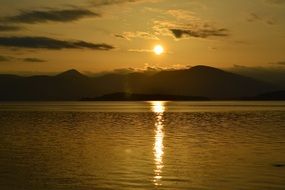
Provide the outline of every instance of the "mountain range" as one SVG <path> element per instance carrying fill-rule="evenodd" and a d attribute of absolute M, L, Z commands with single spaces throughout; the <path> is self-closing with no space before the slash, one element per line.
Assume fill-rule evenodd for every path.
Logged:
<path fill-rule="evenodd" d="M 126 74 L 111 73 L 100 76 L 92 77 L 83 74 L 73 69 L 54 76 L 35 76 L 25 77 L 21 76 L 4 74 L 0 75 L 0 87 L 1 91 L 0 96 L 0 101 L 22 101 L 33 100 L 37 101 L 44 100 L 77 100 L 100 97 L 105 95 L 117 93 L 122 93 L 146 95 L 159 95 L 191 97 L 202 97 L 219 100 L 238 99 L 242 97 L 251 97 L 271 91 L 278 90 L 274 85 L 248 77 L 207 66 L 196 66 L 188 69 L 174 70 L 167 70 L 151 73 L 142 72 L 124 73 Z"/>

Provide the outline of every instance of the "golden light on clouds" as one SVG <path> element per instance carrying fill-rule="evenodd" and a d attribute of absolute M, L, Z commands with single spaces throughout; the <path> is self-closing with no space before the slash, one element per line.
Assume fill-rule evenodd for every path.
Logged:
<path fill-rule="evenodd" d="M 153 49 L 153 51 L 156 55 L 160 55 L 164 53 L 164 47 L 163 46 L 158 44 L 159 45 L 155 45 Z"/>
<path fill-rule="evenodd" d="M 80 71 L 101 72 L 110 71 L 125 68 L 141 68 L 146 63 L 153 65 L 160 63 L 172 68 L 178 65 L 185 67 L 189 65 L 206 65 L 221 68 L 226 68 L 236 65 L 241 65 L 249 67 L 271 67 L 273 62 L 284 62 L 285 34 L 284 0 L 255 0 L 245 3 L 238 1 L 231 1 L 225 0 L 215 1 L 207 0 L 199 2 L 186 0 L 175 1 L 175 7 L 172 0 L 88 0 L 88 2 L 76 0 L 41 1 L 31 0 L 20 1 L 12 0 L 1 0 L 1 7 L 6 7 L 1 11 L 0 38 L 0 73 L 36 73 L 40 74 L 47 73 L 58 73 L 73 68 Z M 64 8 L 65 3 L 71 5 Z M 239 10 L 245 10 L 241 15 Z M 15 54 L 15 48 L 20 53 Z M 240 57 L 240 59 L 233 59 L 233 57 Z"/>

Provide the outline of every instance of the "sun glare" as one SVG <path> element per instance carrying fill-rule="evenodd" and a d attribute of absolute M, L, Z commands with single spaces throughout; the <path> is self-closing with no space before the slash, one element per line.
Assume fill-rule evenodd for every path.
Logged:
<path fill-rule="evenodd" d="M 160 55 L 164 53 L 164 49 L 163 46 L 159 45 L 157 45 L 153 48 L 153 52 L 157 55 Z"/>

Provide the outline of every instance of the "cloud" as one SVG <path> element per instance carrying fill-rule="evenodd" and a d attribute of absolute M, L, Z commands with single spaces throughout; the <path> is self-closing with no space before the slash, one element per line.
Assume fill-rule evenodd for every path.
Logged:
<path fill-rule="evenodd" d="M 127 3 L 131 3 L 139 1 L 140 0 L 93 0 L 92 2 L 91 0 L 92 5 L 97 6 L 102 6 L 111 5 L 118 4 Z"/>
<path fill-rule="evenodd" d="M 222 27 L 217 27 L 215 23 L 202 19 L 198 17 L 192 12 L 187 10 L 181 9 L 176 9 L 164 10 L 157 9 L 153 10 L 163 15 L 167 15 L 172 17 L 176 20 L 155 20 L 153 28 L 155 35 L 167 36 L 171 36 L 177 39 L 186 39 L 191 37 L 194 38 L 198 38 L 221 37 L 225 37 L 229 36 L 229 29 Z"/>
<path fill-rule="evenodd" d="M 15 61 L 30 62 L 34 62 L 32 63 L 39 62 L 47 62 L 47 61 L 42 59 L 36 58 L 29 58 L 31 57 L 27 58 L 20 58 L 8 56 L 4 56 L 0 55 L 0 62 L 8 62 Z"/>
<path fill-rule="evenodd" d="M 159 14 L 163 16 L 170 16 L 176 19 L 176 20 L 183 21 L 189 21 L 194 22 L 201 21 L 201 19 L 196 16 L 196 13 L 188 10 L 182 9 L 164 9 L 154 8 L 146 7 L 145 10 L 150 12 Z"/>
<path fill-rule="evenodd" d="M 185 69 L 189 69 L 190 66 L 180 65 L 179 64 L 168 66 L 163 66 L 163 67 L 152 65 L 154 64 L 144 63 L 145 64 L 141 67 L 123 68 L 117 69 L 110 71 L 108 71 L 101 74 L 116 73 L 124 74 L 135 73 L 147 73 L 151 74 L 162 71 L 169 71 Z"/>
<path fill-rule="evenodd" d="M 25 59 L 21 59 L 25 62 L 34 62 L 32 63 L 41 62 L 47 62 L 47 61 L 42 59 L 36 58 L 23 58 Z"/>
<path fill-rule="evenodd" d="M 92 0 L 90 1 L 93 6 L 101 6 L 116 5 L 128 3 L 139 3 L 152 2 L 156 2 L 160 0 Z"/>
<path fill-rule="evenodd" d="M 154 50 L 146 49 L 130 49 L 127 51 L 131 52 L 142 53 L 152 53 L 153 51 Z"/>
<path fill-rule="evenodd" d="M 22 29 L 22 27 L 11 25 L 0 25 L 0 32 L 14 31 L 18 31 Z"/>
<path fill-rule="evenodd" d="M 13 37 L 0 37 L 0 46 L 7 47 L 21 48 L 38 49 L 48 49 L 52 50 L 71 49 L 81 49 L 102 50 L 109 50 L 114 49 L 114 47 L 110 45 L 103 43 L 97 43 L 99 44 L 82 41 L 71 41 L 61 40 L 45 37 L 17 37 L 11 36 Z"/>
<path fill-rule="evenodd" d="M 83 18 L 90 17 L 99 17 L 102 15 L 98 14 L 86 9 L 70 9 L 60 10 L 48 9 L 46 10 L 36 10 L 22 11 L 18 14 L 13 16 L 5 17 L 1 19 L 2 21 L 10 23 L 19 23 L 34 24 L 38 23 L 55 22 L 69 22 L 78 20 Z"/>
<path fill-rule="evenodd" d="M 285 4 L 285 0 L 265 0 L 265 2 L 269 4 L 276 5 Z"/>
<path fill-rule="evenodd" d="M 257 15 L 259 14 L 253 13 L 249 13 L 248 18 L 247 16 L 247 21 L 250 22 L 258 21 L 262 20 L 261 16 Z"/>
<path fill-rule="evenodd" d="M 256 13 L 249 13 L 249 15 L 247 17 L 247 21 L 250 22 L 262 22 L 268 25 L 274 25 L 276 24 L 276 20 L 275 19 L 260 15 Z"/>
<path fill-rule="evenodd" d="M 170 30 L 174 35 L 177 38 L 182 38 L 185 36 L 193 37 L 198 38 L 206 38 L 215 36 L 216 37 L 224 37 L 229 36 L 228 31 L 229 30 L 224 28 L 216 29 L 212 28 L 206 29 L 208 28 L 202 29 L 186 29 L 172 28 L 174 29 L 170 29 Z"/>
<path fill-rule="evenodd" d="M 282 66 L 285 66 L 285 61 L 281 61 L 277 62 L 271 63 L 270 64 Z"/>
<path fill-rule="evenodd" d="M 167 21 L 156 21 L 155 20 L 153 29 L 155 30 L 155 34 L 165 36 L 172 36 L 177 39 L 187 38 L 191 37 L 196 38 L 203 38 L 205 39 L 211 37 L 228 37 L 229 35 L 229 30 L 225 28 L 217 28 L 213 25 L 205 22 L 200 21 L 191 23 L 192 24 L 178 23 Z"/>
<path fill-rule="evenodd" d="M 122 34 L 114 34 L 115 37 L 118 38 L 129 40 L 127 37 Z"/>
<path fill-rule="evenodd" d="M 189 21 L 198 20 L 198 19 L 193 12 L 187 11 L 189 10 L 177 9 L 172 9 L 165 12 L 165 13 L 174 17 L 178 20 L 187 20 Z"/>
<path fill-rule="evenodd" d="M 176 39 L 186 39 L 191 37 L 196 38 L 204 38 L 215 37 L 227 37 L 230 35 L 230 31 L 226 28 L 222 27 L 217 27 L 215 23 L 205 21 L 196 16 L 193 12 L 187 10 L 181 9 L 171 9 L 167 10 L 152 8 L 146 8 L 147 12 L 148 11 L 154 12 L 163 16 L 168 16 L 172 17 L 172 20 L 168 19 L 169 20 L 153 20 L 152 32 L 143 32 L 139 31 L 135 32 L 129 32 L 119 33 L 114 35 L 115 37 L 123 39 L 130 40 L 134 38 L 139 38 L 151 40 L 159 40 L 159 36 L 170 36 Z"/>
<path fill-rule="evenodd" d="M 130 40 L 134 38 L 138 38 L 150 40 L 156 40 L 160 39 L 153 34 L 146 32 L 137 31 L 135 32 L 125 32 L 121 34 L 115 34 L 114 36 L 118 38 L 127 39 L 125 40 Z"/>

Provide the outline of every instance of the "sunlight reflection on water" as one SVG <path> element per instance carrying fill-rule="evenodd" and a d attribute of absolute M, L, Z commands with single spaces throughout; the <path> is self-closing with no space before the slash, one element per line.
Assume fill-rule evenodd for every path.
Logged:
<path fill-rule="evenodd" d="M 155 168 L 154 171 L 154 177 L 153 181 L 155 186 L 159 186 L 162 185 L 162 170 L 164 166 L 163 163 L 163 155 L 164 153 L 163 148 L 164 150 L 163 142 L 164 134 L 163 127 L 164 129 L 163 118 L 163 114 L 165 110 L 165 102 L 159 101 L 153 101 L 155 102 L 151 102 L 151 107 L 152 111 L 156 114 L 155 129 L 155 140 L 153 149 L 154 155 Z"/>
<path fill-rule="evenodd" d="M 242 189 L 259 190 L 263 189 L 278 190 L 285 189 L 285 126 L 285 102 L 164 102 L 157 101 L 153 102 L 24 102 L 0 103 L 0 190 L 86 190 L 95 189 L 118 190 L 168 190 L 197 189 L 201 190 Z"/>

